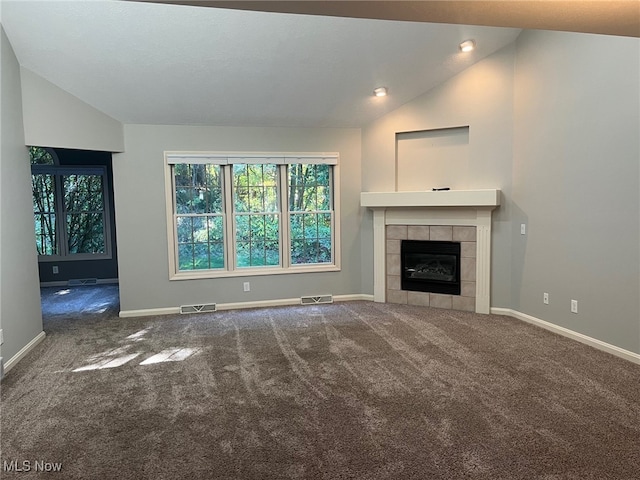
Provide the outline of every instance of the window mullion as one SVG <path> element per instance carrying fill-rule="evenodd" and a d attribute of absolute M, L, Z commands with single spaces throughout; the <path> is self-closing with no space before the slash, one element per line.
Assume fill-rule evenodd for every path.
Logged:
<path fill-rule="evenodd" d="M 110 215 L 110 210 L 108 192 L 108 179 L 105 171 L 103 170 L 101 177 L 103 200 L 102 211 L 103 227 L 103 231 L 105 246 L 104 245 L 105 254 L 111 256 L 112 249 L 111 242 L 111 222 L 109 221 Z"/>
<path fill-rule="evenodd" d="M 64 204 L 64 195 L 62 175 L 56 173 L 54 176 L 55 187 L 56 223 L 58 256 L 69 256 L 67 228 L 67 213 Z"/>
<path fill-rule="evenodd" d="M 178 225 L 177 198 L 176 200 L 177 192 L 177 188 L 175 176 L 175 165 L 170 165 L 171 182 L 172 194 L 172 213 L 173 229 L 172 233 L 173 241 L 173 265 L 174 273 L 179 271 L 179 250 L 178 229 Z"/>
<path fill-rule="evenodd" d="M 290 221 L 288 195 L 288 184 L 287 165 L 279 165 L 279 186 L 279 197 L 280 227 L 281 263 L 283 268 L 289 268 L 291 264 L 290 257 L 291 248 L 290 243 Z"/>
<path fill-rule="evenodd" d="M 236 270 L 235 257 L 236 244 L 235 239 L 236 234 L 235 213 L 235 208 L 233 200 L 233 192 L 232 171 L 233 165 L 223 165 L 223 185 L 224 201 L 223 205 L 224 219 L 225 241 L 224 247 L 227 270 L 231 271 Z"/>

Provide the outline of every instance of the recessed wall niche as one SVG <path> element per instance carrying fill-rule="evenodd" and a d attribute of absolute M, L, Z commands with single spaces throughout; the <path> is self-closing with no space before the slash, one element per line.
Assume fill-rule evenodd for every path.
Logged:
<path fill-rule="evenodd" d="M 469 156 L 469 126 L 456 127 L 396 133 L 396 191 L 422 191 L 447 187 L 458 190 L 468 188 Z"/>

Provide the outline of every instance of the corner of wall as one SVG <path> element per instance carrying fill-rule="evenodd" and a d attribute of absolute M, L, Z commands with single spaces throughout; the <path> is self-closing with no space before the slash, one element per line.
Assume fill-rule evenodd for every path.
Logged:
<path fill-rule="evenodd" d="M 24 119 L 25 141 L 27 145 L 119 152 L 124 151 L 124 128 L 122 123 L 81 100 L 28 69 L 21 67 L 21 81 Z"/>
<path fill-rule="evenodd" d="M 4 344 L 0 347 L 3 360 L 11 365 L 17 361 L 17 355 L 43 333 L 37 261 L 35 248 L 25 248 L 25 244 L 33 241 L 33 219 L 31 191 L 31 178 L 28 152 L 25 146 L 23 129 L 19 64 L 4 30 L 0 26 L 0 193 L 0 250 L 2 257 L 0 264 L 0 326 L 3 330 Z"/>

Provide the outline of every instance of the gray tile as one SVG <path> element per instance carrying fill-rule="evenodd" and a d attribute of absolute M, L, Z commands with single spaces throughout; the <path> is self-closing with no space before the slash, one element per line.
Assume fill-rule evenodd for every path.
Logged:
<path fill-rule="evenodd" d="M 398 240 L 407 239 L 407 225 L 388 225 L 386 228 L 386 239 L 396 239 Z"/>
<path fill-rule="evenodd" d="M 430 226 L 408 226 L 408 240 L 430 240 Z"/>
<path fill-rule="evenodd" d="M 431 307 L 446 309 L 452 309 L 452 296 L 450 295 L 437 294 L 431 293 L 429 302 Z"/>
<path fill-rule="evenodd" d="M 461 284 L 461 296 L 466 297 L 475 297 L 476 295 L 476 282 L 470 281 L 462 281 Z"/>
<path fill-rule="evenodd" d="M 458 296 L 452 296 L 452 307 L 454 310 L 458 310 L 474 312 L 475 310 L 475 305 L 476 301 L 475 298 Z"/>
<path fill-rule="evenodd" d="M 387 289 L 390 290 L 401 290 L 401 276 L 389 275 L 387 275 Z"/>
<path fill-rule="evenodd" d="M 476 242 L 476 226 L 453 226 L 453 241 L 459 241 L 463 242 L 470 241 Z"/>
<path fill-rule="evenodd" d="M 476 258 L 461 258 L 461 281 L 471 281 L 476 282 Z"/>
<path fill-rule="evenodd" d="M 386 253 L 389 254 L 400 254 L 401 252 L 401 240 L 387 240 L 386 243 Z"/>
<path fill-rule="evenodd" d="M 476 242 L 461 242 L 461 257 L 476 257 L 476 254 L 477 246 Z"/>
<path fill-rule="evenodd" d="M 387 254 L 387 269 L 386 273 L 389 275 L 401 275 L 401 256 L 394 254 Z"/>
<path fill-rule="evenodd" d="M 408 291 L 408 304 L 418 306 L 430 306 L 430 293 L 422 292 Z"/>
<path fill-rule="evenodd" d="M 399 290 L 387 290 L 386 295 L 386 301 L 389 303 L 403 304 L 407 304 L 407 291 Z"/>
<path fill-rule="evenodd" d="M 430 226 L 430 240 L 447 241 L 453 241 L 452 226 Z"/>

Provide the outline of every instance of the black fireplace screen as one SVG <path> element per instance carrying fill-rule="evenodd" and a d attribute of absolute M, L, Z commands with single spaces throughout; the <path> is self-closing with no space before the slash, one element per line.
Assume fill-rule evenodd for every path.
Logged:
<path fill-rule="evenodd" d="M 441 241 L 427 241 L 403 240 L 401 244 L 401 267 L 402 271 L 401 284 L 403 290 L 451 294 L 460 295 L 460 243 Z"/>

